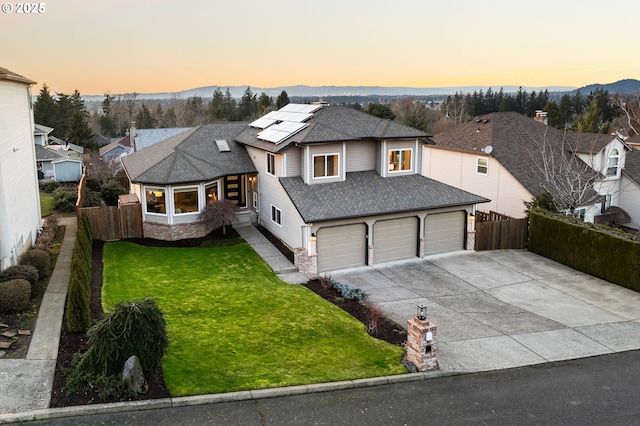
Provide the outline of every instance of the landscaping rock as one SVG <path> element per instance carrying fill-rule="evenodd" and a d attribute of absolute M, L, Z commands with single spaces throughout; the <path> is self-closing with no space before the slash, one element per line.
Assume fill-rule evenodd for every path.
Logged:
<path fill-rule="evenodd" d="M 144 377 L 140 362 L 137 356 L 133 355 L 125 362 L 122 375 L 123 380 L 128 383 L 129 389 L 137 394 L 146 392 L 148 387 Z"/>

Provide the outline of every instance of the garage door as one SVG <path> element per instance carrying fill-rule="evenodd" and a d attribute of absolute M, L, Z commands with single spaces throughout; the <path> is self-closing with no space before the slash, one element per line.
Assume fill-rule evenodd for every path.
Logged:
<path fill-rule="evenodd" d="M 366 265 L 366 225 L 362 223 L 357 224 L 323 228 L 319 229 L 317 233 L 317 240 L 318 272 L 322 272 L 330 270 L 340 269 Z"/>
<path fill-rule="evenodd" d="M 428 215 L 425 220 L 425 255 L 445 252 L 458 250 L 462 250 L 464 246 L 465 220 L 465 211 L 456 211 L 458 212 L 443 213 Z"/>
<path fill-rule="evenodd" d="M 417 216 L 408 218 L 380 221 L 374 223 L 374 253 L 373 257 L 374 264 L 389 261 L 417 257 L 418 227 L 419 222 Z"/>

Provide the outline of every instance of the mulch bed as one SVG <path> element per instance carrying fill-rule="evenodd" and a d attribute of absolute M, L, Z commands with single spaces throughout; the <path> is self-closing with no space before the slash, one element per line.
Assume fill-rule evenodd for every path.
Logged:
<path fill-rule="evenodd" d="M 330 302 L 335 304 L 368 326 L 370 333 L 375 337 L 397 345 L 403 345 L 406 340 L 406 332 L 400 326 L 384 317 L 377 309 L 372 309 L 359 302 L 351 300 L 345 300 L 339 292 L 331 286 L 325 284 L 320 280 L 311 280 L 305 286 Z M 65 370 L 69 368 L 74 354 L 86 351 L 88 347 L 88 339 L 85 333 L 70 333 L 63 324 L 50 404 L 52 408 L 108 402 L 116 402 L 124 400 L 114 398 L 103 400 L 95 393 L 88 392 L 81 394 L 65 395 L 62 390 L 65 382 Z M 95 323 L 102 319 L 104 314 L 102 310 L 101 299 L 103 241 L 93 241 L 93 268 L 91 286 L 91 301 L 90 305 L 92 318 Z M 227 233 L 223 235 L 220 229 L 203 238 L 170 242 L 148 239 L 133 239 L 128 241 L 143 245 L 165 247 L 198 247 L 207 239 L 237 238 L 239 234 L 232 228 L 227 226 Z M 152 372 L 145 372 L 145 377 L 149 386 L 147 392 L 125 400 L 145 400 L 171 397 L 164 382 L 161 367 Z M 278 242 L 277 247 L 286 255 L 287 248 Z M 270 239 L 268 231 L 261 229 L 262 233 Z"/>

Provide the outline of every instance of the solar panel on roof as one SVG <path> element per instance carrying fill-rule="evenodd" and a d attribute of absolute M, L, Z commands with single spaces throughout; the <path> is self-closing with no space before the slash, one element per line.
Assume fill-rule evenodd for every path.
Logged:
<path fill-rule="evenodd" d="M 250 126 L 262 129 L 264 129 L 256 135 L 260 139 L 278 144 L 302 129 L 308 125 L 305 121 L 312 117 L 314 112 L 321 108 L 321 105 L 293 104 L 288 104 L 277 111 L 273 111 L 258 119 L 251 123 Z"/>

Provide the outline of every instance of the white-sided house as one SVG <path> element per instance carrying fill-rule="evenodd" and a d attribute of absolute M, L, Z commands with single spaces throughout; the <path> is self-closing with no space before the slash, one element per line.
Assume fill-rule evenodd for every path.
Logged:
<path fill-rule="evenodd" d="M 250 197 L 259 222 L 294 252 L 296 265 L 304 273 L 314 274 L 333 270 L 425 256 L 431 254 L 465 249 L 467 216 L 474 211 L 476 203 L 485 203 L 487 199 L 428 178 L 421 175 L 423 148 L 429 142 L 429 135 L 416 129 L 345 107 L 290 104 L 253 121 L 235 139 L 245 146 L 258 171 L 259 178 Z"/>
<path fill-rule="evenodd" d="M 35 154 L 33 110 L 30 88 L 35 82 L 6 69 L 0 67 L 0 130 L 0 191 L 0 270 L 17 263 L 18 257 L 35 242 L 41 223 L 41 218 Z"/>
<path fill-rule="evenodd" d="M 575 133 L 571 136 L 576 139 L 574 143 L 576 155 L 593 169 L 599 172 L 601 178 L 595 183 L 594 188 L 602 197 L 600 211 L 596 211 L 596 215 L 605 214 L 611 206 L 622 208 L 630 217 L 630 222 L 619 224 L 634 229 L 640 229 L 640 175 L 639 152 L 616 135 Z"/>
<path fill-rule="evenodd" d="M 237 204 L 244 214 L 251 210 L 250 196 L 257 171 L 243 146 L 237 144 L 233 138 L 248 124 L 239 122 L 202 125 L 128 155 L 121 159 L 124 170 L 130 181 L 131 193 L 136 194 L 142 205 L 144 237 L 166 240 L 176 240 L 206 236 L 213 228 L 199 219 L 208 202 L 227 198 Z"/>
<path fill-rule="evenodd" d="M 622 154 L 622 142 L 616 137 L 611 135 L 564 132 L 515 112 L 501 112 L 481 116 L 471 122 L 460 125 L 432 137 L 436 145 L 425 146 L 425 158 L 422 171 L 424 175 L 485 197 L 492 200 L 482 208 L 520 219 L 525 216 L 525 203 L 544 191 L 544 184 L 539 164 L 544 163 L 541 151 L 544 145 L 548 151 L 547 155 L 557 159 L 561 156 L 585 158 L 590 154 L 582 155 L 574 151 L 576 146 L 582 146 L 576 137 L 590 142 L 584 146 L 604 148 L 609 143 L 618 144 Z M 576 206 L 575 213 L 588 222 L 593 222 L 595 216 L 600 215 L 603 210 L 607 188 L 607 184 L 603 186 L 596 185 L 591 191 L 592 202 L 586 205 Z M 582 160 L 576 160 L 573 164 L 581 168 Z M 604 154 L 600 153 L 597 158 L 600 163 Z"/>
<path fill-rule="evenodd" d="M 39 124 L 35 124 L 34 137 L 36 161 L 36 165 L 39 179 L 54 180 L 61 182 L 78 182 L 82 175 L 82 165 L 83 167 L 82 155 L 84 151 L 84 147 L 66 143 L 49 135 L 55 129 Z"/>

